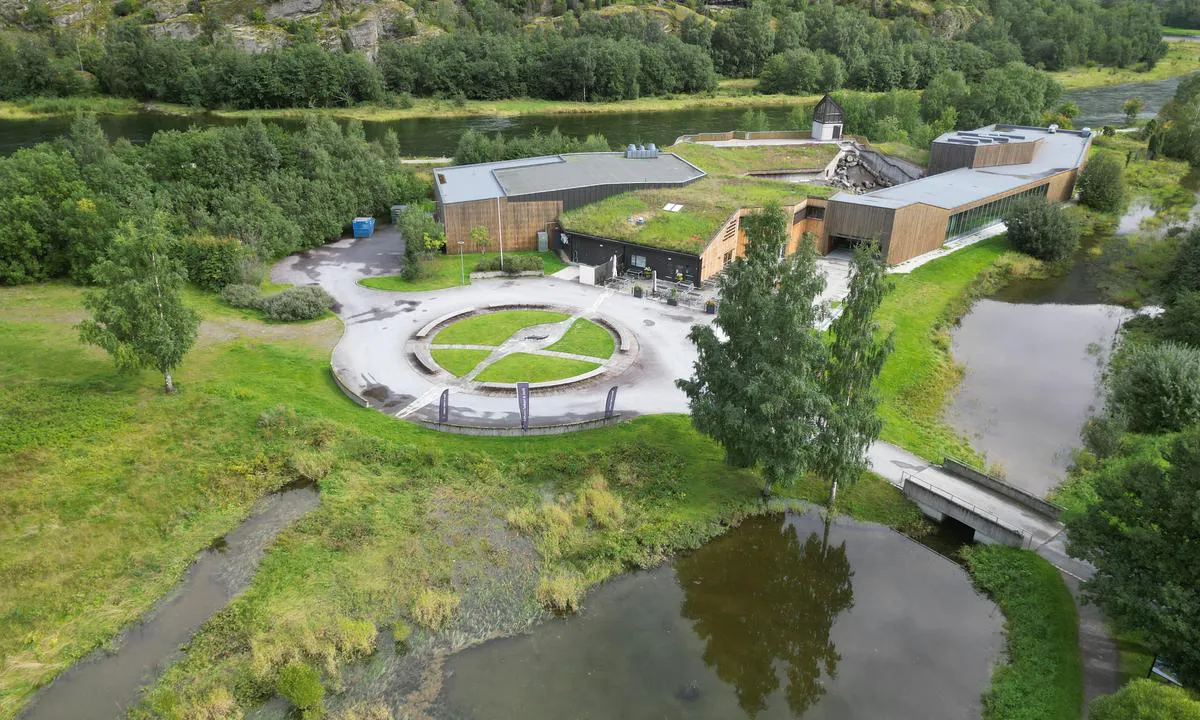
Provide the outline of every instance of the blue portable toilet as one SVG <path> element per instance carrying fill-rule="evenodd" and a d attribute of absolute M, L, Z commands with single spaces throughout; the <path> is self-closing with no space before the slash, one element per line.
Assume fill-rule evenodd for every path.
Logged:
<path fill-rule="evenodd" d="M 358 217 L 353 220 L 352 225 L 354 238 L 358 239 L 371 237 L 373 233 L 375 225 L 375 219 L 372 217 Z"/>

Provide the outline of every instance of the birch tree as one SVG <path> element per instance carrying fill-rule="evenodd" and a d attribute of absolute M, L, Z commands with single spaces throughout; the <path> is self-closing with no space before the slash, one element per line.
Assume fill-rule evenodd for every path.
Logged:
<path fill-rule="evenodd" d="M 181 263 L 170 255 L 171 240 L 156 223 L 142 229 L 126 222 L 119 228 L 105 257 L 93 267 L 93 277 L 99 288 L 85 293 L 83 304 L 92 316 L 78 325 L 82 342 L 99 346 L 112 356 L 119 367 L 125 369 L 154 368 L 163 374 L 165 393 L 175 392 L 171 371 L 178 366 L 196 339 L 200 317 L 183 303 L 180 291 L 186 277 Z"/>
<path fill-rule="evenodd" d="M 833 507 L 840 479 L 855 479 L 867 465 L 865 452 L 882 430 L 882 422 L 877 413 L 879 398 L 874 384 L 893 345 L 892 334 L 881 338 L 875 315 L 890 287 L 877 243 L 856 246 L 853 256 L 849 292 L 842 306 L 842 312 L 830 325 L 829 359 L 824 368 L 823 383 L 829 406 L 818 441 L 818 453 L 814 469 L 831 483 L 829 507 Z"/>
<path fill-rule="evenodd" d="M 776 484 L 787 484 L 810 468 L 815 458 L 820 422 L 829 412 L 820 374 L 828 353 L 815 326 L 820 311 L 813 303 L 825 284 L 816 267 L 814 247 L 803 241 L 795 254 L 781 260 L 780 255 L 787 238 L 787 218 L 778 205 L 771 205 L 743 220 L 747 238 L 746 257 L 735 261 L 719 281 L 722 301 L 713 325 L 696 325 L 688 335 L 698 350 L 693 377 L 676 382 L 689 398 L 694 426 L 724 446 L 728 463 L 743 467 L 759 464 L 764 478 L 764 495 L 768 495 Z"/>

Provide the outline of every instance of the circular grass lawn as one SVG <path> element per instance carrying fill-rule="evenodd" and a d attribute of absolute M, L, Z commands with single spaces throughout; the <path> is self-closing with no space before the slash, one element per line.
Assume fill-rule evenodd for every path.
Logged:
<path fill-rule="evenodd" d="M 438 332 L 430 341 L 435 345 L 466 345 L 499 346 L 522 329 L 530 326 L 561 322 L 571 317 L 565 313 L 545 310 L 505 310 L 474 315 L 452 323 Z"/>
<path fill-rule="evenodd" d="M 487 366 L 475 379 L 481 382 L 509 383 L 526 382 L 534 383 L 565 379 L 580 375 L 600 367 L 599 363 L 528 353 L 512 353 Z"/>
<path fill-rule="evenodd" d="M 543 382 L 565 379 L 589 372 L 599 367 L 612 356 L 616 348 L 615 338 L 608 329 L 590 320 L 577 318 L 557 341 L 541 349 L 534 343 L 534 350 L 523 346 L 521 352 L 512 352 L 483 367 L 474 380 L 494 383 Z M 478 368 L 500 346 L 528 327 L 562 322 L 571 316 L 555 311 L 534 309 L 486 312 L 453 322 L 435 334 L 430 342 L 430 351 L 434 361 L 445 370 L 456 377 L 465 377 Z M 564 357 L 558 352 L 576 357 Z"/>

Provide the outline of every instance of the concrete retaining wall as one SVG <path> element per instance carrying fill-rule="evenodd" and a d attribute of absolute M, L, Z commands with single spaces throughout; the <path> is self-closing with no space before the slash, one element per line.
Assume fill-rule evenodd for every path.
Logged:
<path fill-rule="evenodd" d="M 510 437 L 556 435 L 585 430 L 595 429 L 613 425 L 621 421 L 619 413 L 610 418 L 604 418 L 561 424 L 532 426 L 527 430 L 523 430 L 519 427 L 487 426 L 471 426 L 448 423 L 444 424 L 421 420 L 416 422 L 428 429 L 455 434 L 477 436 Z"/>
<path fill-rule="evenodd" d="M 1020 532 L 968 508 L 949 497 L 935 491 L 929 487 L 906 480 L 902 489 L 904 496 L 922 506 L 923 510 L 929 511 L 953 518 L 974 529 L 978 535 L 983 535 L 997 543 L 1019 548 L 1023 546 L 1024 538 Z"/>
<path fill-rule="evenodd" d="M 364 398 L 349 388 L 340 377 L 336 368 L 331 365 L 331 374 L 336 384 L 342 392 L 354 402 L 362 407 L 369 407 L 369 402 Z"/>
<path fill-rule="evenodd" d="M 1058 522 L 1063 508 L 1010 485 L 957 460 L 948 457 L 943 460 L 941 467 L 946 472 L 974 483 L 986 489 L 1001 495 L 1046 518 Z"/>
<path fill-rule="evenodd" d="M 894 185 L 910 182 L 924 176 L 924 170 L 915 164 L 889 156 L 860 143 L 857 149 L 862 160 L 876 173 L 882 178 Z"/>

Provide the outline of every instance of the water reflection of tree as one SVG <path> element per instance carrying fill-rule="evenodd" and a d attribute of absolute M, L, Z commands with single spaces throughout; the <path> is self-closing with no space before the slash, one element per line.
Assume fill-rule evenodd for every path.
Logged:
<path fill-rule="evenodd" d="M 675 568 L 685 595 L 681 610 L 683 616 L 694 621 L 693 629 L 706 644 L 704 658 L 722 680 L 734 687 L 741 708 L 752 718 L 765 709 L 768 697 L 780 686 L 779 668 L 786 679 L 785 697 L 792 714 L 801 715 L 825 693 L 821 673 L 835 678 L 840 657 L 829 635 L 836 616 L 853 605 L 852 575 L 844 544 L 830 548 L 828 522 L 822 535 L 814 532 L 801 544 L 798 529 L 769 519 L 747 523 L 744 527 L 677 561 Z"/>

